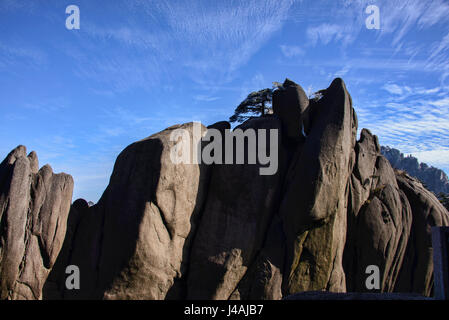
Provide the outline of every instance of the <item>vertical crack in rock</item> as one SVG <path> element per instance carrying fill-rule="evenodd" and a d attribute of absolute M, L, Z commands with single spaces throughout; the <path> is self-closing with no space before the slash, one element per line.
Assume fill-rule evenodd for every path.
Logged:
<path fill-rule="evenodd" d="M 170 227 L 166 220 L 165 215 L 165 214 L 161 208 L 158 205 L 156 200 L 153 200 L 152 203 L 157 209 L 159 213 L 159 215 L 167 233 L 169 235 L 170 241 L 172 241 L 174 236 L 172 233 L 173 232 Z"/>

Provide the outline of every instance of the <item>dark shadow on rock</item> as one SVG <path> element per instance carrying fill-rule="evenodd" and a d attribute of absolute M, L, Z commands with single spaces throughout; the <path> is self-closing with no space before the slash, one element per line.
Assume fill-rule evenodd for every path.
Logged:
<path fill-rule="evenodd" d="M 110 288 L 113 282 L 127 266 L 135 251 L 139 235 L 139 230 L 146 203 L 153 201 L 154 194 L 158 183 L 161 165 L 160 161 L 163 145 L 155 138 L 135 143 L 127 147 L 118 157 L 108 186 L 97 204 L 89 208 L 85 200 L 78 200 L 73 204 L 69 220 L 69 231 L 66 236 L 63 250 L 49 280 L 58 284 L 59 293 L 55 294 L 51 284 L 47 282 L 45 298 L 84 299 L 102 299 L 105 291 Z M 80 290 L 65 290 L 65 269 L 68 265 L 75 265 L 80 268 Z"/>
<path fill-rule="evenodd" d="M 75 237 L 78 233 L 78 229 L 81 220 L 89 208 L 88 203 L 83 199 L 77 199 L 72 205 L 68 216 L 66 234 L 64 240 L 63 246 L 43 288 L 43 300 L 59 300 L 64 298 L 65 282 L 65 270 L 72 260 L 72 256 L 73 244 Z"/>
<path fill-rule="evenodd" d="M 192 243 L 194 242 L 198 226 L 200 222 L 209 190 L 211 178 L 211 175 L 213 168 L 216 164 L 208 164 L 203 163 L 199 164 L 200 172 L 199 182 L 195 204 L 194 214 L 190 218 L 191 229 L 184 245 L 182 256 L 183 265 L 181 277 L 175 279 L 173 286 L 168 290 L 165 300 L 172 300 L 187 299 L 187 281 L 190 265 L 190 259 L 192 247 Z M 216 129 L 220 131 L 223 140 L 225 130 L 230 128 L 230 124 L 226 121 L 221 121 L 208 126 L 207 129 Z M 213 138 L 211 141 L 200 141 L 197 146 L 202 153 L 204 147 L 213 142 Z M 224 161 L 224 147 L 222 153 L 222 161 Z"/>
<path fill-rule="evenodd" d="M 146 204 L 153 201 L 160 176 L 161 165 L 160 161 L 163 147 L 161 142 L 155 138 L 135 143 L 126 148 L 119 156 L 115 165 L 109 186 L 96 208 L 104 216 L 103 235 L 101 246 L 101 254 L 98 269 L 98 281 L 95 296 L 101 298 L 105 291 L 111 286 L 113 281 L 128 264 L 134 253 L 139 236 L 139 228 L 141 224 Z"/>
<path fill-rule="evenodd" d="M 248 140 L 244 144 L 244 164 L 235 164 L 235 151 L 234 155 L 234 164 L 213 165 L 210 186 L 207 199 L 193 245 L 190 263 L 190 269 L 187 281 L 188 285 L 187 299 L 228 299 L 232 294 L 258 254 L 265 240 L 268 228 L 277 205 L 276 201 L 280 186 L 279 172 L 267 176 L 259 175 L 260 164 L 248 164 Z M 263 117 L 251 119 L 236 128 L 244 131 L 249 128 L 256 129 L 281 129 L 279 119 L 275 116 L 268 115 Z"/>

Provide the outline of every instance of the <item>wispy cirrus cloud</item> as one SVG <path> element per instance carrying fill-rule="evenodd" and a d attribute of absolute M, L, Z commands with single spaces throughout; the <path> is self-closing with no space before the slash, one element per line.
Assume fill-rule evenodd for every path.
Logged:
<path fill-rule="evenodd" d="M 173 73 L 183 72 L 185 76 L 202 85 L 221 84 L 231 81 L 238 69 L 242 66 L 280 29 L 287 18 L 294 0 L 289 0 L 280 2 L 272 0 L 231 1 L 211 3 L 207 1 L 190 2 L 184 1 L 164 1 L 156 2 L 130 1 L 120 7 L 122 11 L 128 12 L 139 11 L 140 15 L 145 14 L 145 19 L 129 19 L 125 21 L 119 20 L 112 25 L 90 21 L 84 22 L 81 33 L 91 39 L 79 38 L 80 44 L 91 49 L 94 43 L 98 48 L 106 47 L 111 43 L 119 44 L 124 49 L 111 52 L 106 49 L 100 50 L 96 59 L 82 54 L 82 49 L 77 48 L 72 56 L 78 63 L 78 74 L 82 77 L 96 79 L 101 82 L 112 82 L 117 90 L 126 90 L 133 86 L 145 87 L 158 85 L 162 77 L 168 78 Z M 75 49 L 66 48 L 69 55 Z M 133 55 L 129 57 L 129 49 L 133 49 Z M 176 65 L 176 70 L 171 69 Z"/>
<path fill-rule="evenodd" d="M 449 94 L 448 88 L 440 87 L 433 88 L 413 87 L 389 83 L 382 88 L 390 94 L 362 107 L 356 108 L 357 112 L 364 116 L 358 118 L 361 120 L 360 127 L 369 127 L 374 134 L 378 135 L 381 143 L 395 147 L 405 153 L 414 154 L 421 161 L 427 162 L 434 166 L 449 168 L 449 99 L 445 96 Z"/>
<path fill-rule="evenodd" d="M 361 127 L 366 127 L 379 136 L 381 142 L 419 156 L 420 160 L 447 168 L 449 87 L 446 83 L 449 76 L 449 3 L 445 0 L 420 1 L 416 0 L 344 0 L 296 1 L 255 0 L 201 1 L 161 0 L 102 1 L 77 0 L 81 13 L 81 30 L 71 31 L 64 28 L 65 4 L 58 0 L 36 1 L 0 0 L 1 27 L 7 29 L 0 39 L 0 84 L 2 88 L 1 149 L 6 152 L 19 143 L 33 146 L 45 162 L 49 160 L 56 170 L 70 172 L 75 176 L 77 195 L 87 194 L 93 201 L 105 187 L 116 155 L 128 144 L 177 123 L 199 120 L 207 124 L 229 118 L 237 104 L 250 92 L 271 86 L 272 81 L 282 81 L 287 76 L 305 87 L 309 94 L 323 88 L 335 77 L 343 77 L 355 103 Z M 374 3 L 380 8 L 381 30 L 367 30 L 365 26 L 365 7 Z"/>
<path fill-rule="evenodd" d="M 219 100 L 217 99 L 221 99 L 219 97 L 207 95 L 196 95 L 193 97 L 195 100 L 209 102 Z"/>
<path fill-rule="evenodd" d="M 212 6 L 209 1 L 184 2 L 180 1 L 168 1 L 160 6 L 162 15 L 166 17 L 174 39 L 180 42 L 182 47 L 187 48 L 186 65 L 203 70 L 202 63 L 206 65 L 208 70 L 217 68 L 219 63 L 221 70 L 225 66 L 225 71 L 231 73 L 247 61 L 276 31 L 280 29 L 287 17 L 290 9 L 294 1 L 290 0 L 281 2 L 272 0 L 259 1 L 255 0 L 248 1 L 237 1 L 215 2 Z"/>
<path fill-rule="evenodd" d="M 65 98 L 61 97 L 54 97 L 50 98 L 46 98 L 44 99 L 40 98 L 38 99 L 36 98 L 23 104 L 22 107 L 27 109 L 34 110 L 39 112 L 48 113 L 54 113 L 66 109 L 71 105 L 69 101 Z"/>
<path fill-rule="evenodd" d="M 396 84 L 391 84 L 385 84 L 382 88 L 388 92 L 392 94 L 398 95 L 402 95 L 405 92 L 411 92 L 411 89 L 407 86 L 402 87 Z"/>
<path fill-rule="evenodd" d="M 40 49 L 31 47 L 27 45 L 9 44 L 0 41 L 0 69 L 4 69 L 14 67 L 26 65 L 28 67 L 36 68 L 41 67 L 46 64 L 48 60 L 46 54 Z"/>
<path fill-rule="evenodd" d="M 312 26 L 308 28 L 306 32 L 308 40 L 310 41 L 312 45 L 316 45 L 319 42 L 326 45 L 332 41 L 336 41 L 347 42 L 350 40 L 351 33 L 347 32 L 347 28 L 337 24 L 324 23 L 317 26 Z"/>
<path fill-rule="evenodd" d="M 447 23 L 449 20 L 449 5 L 447 1 L 441 0 L 428 1 L 410 0 L 407 1 L 399 0 L 384 2 L 380 6 L 382 10 L 382 33 L 394 34 L 392 45 L 397 45 L 406 35 L 416 29 L 421 30 L 435 26 L 436 24 Z"/>
<path fill-rule="evenodd" d="M 426 151 L 413 150 L 413 155 L 418 158 L 420 162 L 431 163 L 434 167 L 449 169 L 449 147 L 439 147 L 439 149 L 436 145 L 436 148 L 432 150 Z"/>
<path fill-rule="evenodd" d="M 299 46 L 291 45 L 281 45 L 280 47 L 283 55 L 288 58 L 299 57 L 304 55 L 305 54 L 305 50 Z"/>
<path fill-rule="evenodd" d="M 30 12 L 35 11 L 37 7 L 37 2 L 31 1 L 25 1 L 7 0 L 3 0 L 1 1 L 0 2 L 0 12 L 5 12 L 18 11 L 18 10 Z"/>
<path fill-rule="evenodd" d="M 449 3 L 444 0 L 423 1 L 419 0 L 396 0 L 377 2 L 366 0 L 354 1 L 338 0 L 336 1 L 323 1 L 311 3 L 305 2 L 301 4 L 301 10 L 307 12 L 314 12 L 310 16 L 310 23 L 306 31 L 309 44 L 316 45 L 321 43 L 326 45 L 332 42 L 345 46 L 353 42 L 366 30 L 365 21 L 368 16 L 365 12 L 366 7 L 373 4 L 378 6 L 380 14 L 380 30 L 374 32 L 380 39 L 391 35 L 391 43 L 394 48 L 408 51 L 411 56 L 424 49 L 417 44 L 413 46 L 404 44 L 405 37 L 415 32 L 429 29 L 437 25 L 446 25 L 449 21 Z M 435 41 L 432 48 L 426 48 L 432 50 L 435 57 L 439 52 L 447 49 L 449 43 L 448 36 Z M 306 16 L 301 16 L 301 19 L 308 20 Z"/>

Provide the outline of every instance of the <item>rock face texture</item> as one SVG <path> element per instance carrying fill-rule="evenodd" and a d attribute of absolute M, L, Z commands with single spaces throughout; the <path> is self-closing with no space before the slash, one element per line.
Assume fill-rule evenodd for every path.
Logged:
<path fill-rule="evenodd" d="M 406 156 L 397 149 L 381 146 L 381 152 L 390 162 L 393 168 L 404 171 L 413 177 L 417 178 L 421 181 L 426 184 L 426 187 L 437 195 L 441 193 L 449 194 L 449 180 L 445 172 L 440 169 L 430 166 L 425 163 L 419 163 L 417 158 L 410 156 Z"/>
<path fill-rule="evenodd" d="M 64 174 L 53 174 L 51 167 L 47 165 L 39 169 L 37 156 L 33 151 L 27 156 L 25 147 L 19 146 L 10 153 L 0 165 L 0 299 L 42 299 L 42 289 L 53 266 L 62 246 L 66 232 L 66 223 L 70 207 L 73 189 L 73 181 L 71 176 Z"/>
<path fill-rule="evenodd" d="M 356 138 L 357 122 L 350 97 L 342 80 L 337 78 L 332 83 L 321 100 L 310 106 L 314 115 L 310 131 L 296 158 L 291 164 L 286 179 L 286 188 L 279 209 L 279 214 L 283 222 L 283 227 L 287 242 L 286 265 L 284 271 L 283 291 L 288 295 L 299 291 L 320 290 L 345 291 L 345 277 L 342 267 L 342 258 L 345 240 L 347 201 L 347 183 L 353 164 L 353 150 Z"/>
<path fill-rule="evenodd" d="M 212 168 L 210 185 L 207 198 L 193 246 L 191 256 L 190 270 L 187 283 L 187 299 L 228 299 L 231 295 L 241 280 L 262 244 L 279 199 L 282 172 L 278 169 L 275 175 L 259 175 L 260 163 L 254 164 L 231 164 L 217 165 Z M 281 130 L 281 123 L 277 118 L 263 117 L 249 120 L 239 127 L 243 130 L 252 129 Z M 280 146 L 279 141 L 268 141 L 263 143 L 276 143 Z M 283 157 L 282 152 L 278 152 L 279 156 Z"/>
<path fill-rule="evenodd" d="M 82 273 L 80 290 L 64 290 L 64 285 L 60 283 L 59 288 L 63 290 L 62 297 L 69 299 L 163 299 L 167 297 L 177 298 L 183 291 L 181 282 L 189 262 L 189 248 L 200 211 L 205 200 L 206 183 L 209 175 L 206 168 L 198 164 L 172 163 L 171 152 L 175 144 L 183 144 L 182 140 L 176 139 L 172 141 L 171 136 L 177 130 L 185 130 L 189 144 L 199 144 L 194 140 L 193 123 L 171 127 L 159 133 L 130 145 L 119 155 L 112 174 L 109 185 L 98 203 L 90 208 L 85 204 L 72 209 L 73 213 L 80 217 L 74 219 L 76 232 L 67 241 L 69 256 L 60 257 L 66 261 L 61 265 L 77 265 Z M 199 135 L 205 134 L 205 126 L 200 126 Z M 59 297 L 53 291 L 48 296 Z M 61 278 L 55 274 L 54 279 Z"/>
<path fill-rule="evenodd" d="M 290 138 L 299 138 L 302 134 L 302 129 L 308 132 L 309 126 L 309 115 L 307 111 L 309 104 L 309 100 L 303 89 L 299 85 L 288 79 L 286 79 L 283 84 L 282 88 L 280 90 L 276 90 L 273 94 L 273 113 L 279 116 L 283 126 L 285 135 Z"/>
<path fill-rule="evenodd" d="M 356 146 L 356 161 L 350 182 L 350 201 L 351 205 L 348 211 L 348 238 L 346 243 L 345 258 L 348 290 L 360 292 L 369 291 L 365 284 L 367 266 L 374 265 L 379 267 L 381 276 L 379 290 L 383 292 L 393 292 L 403 262 L 411 227 L 412 217 L 410 205 L 405 195 L 398 185 L 393 170 L 386 159 L 379 154 L 380 148 L 376 136 L 372 135 L 369 131 L 364 129 L 361 133 L 361 137 Z"/>
<path fill-rule="evenodd" d="M 430 227 L 449 225 L 449 214 L 432 193 L 426 190 L 419 181 L 392 167 L 382 154 L 377 137 L 364 128 L 357 142 L 357 117 L 344 81 L 336 78 L 318 99 L 308 99 L 299 85 L 288 79 L 273 97 L 273 114 L 250 119 L 232 131 L 228 122 L 222 121 L 207 127 L 190 123 L 174 126 L 128 146 L 118 157 L 108 186 L 98 203 L 91 206 L 80 198 L 69 207 L 73 184 L 69 176 L 52 174 L 48 166 L 39 170 L 35 154 L 26 155 L 23 147 L 14 150 L 0 166 L 0 279 L 2 299 L 280 299 L 302 292 L 330 292 L 360 292 L 353 297 L 368 297 L 374 293 L 409 293 L 428 296 L 432 294 L 432 255 Z M 200 139 L 212 132 L 220 133 L 224 143 L 231 133 L 241 132 L 247 137 L 241 139 L 244 163 L 236 163 L 238 146 L 219 145 L 219 137 Z M 76 265 L 80 271 L 80 289 L 66 289 L 66 267 Z M 379 288 L 372 290 L 366 286 L 367 268 L 374 265 L 379 268 Z M 268 164 L 262 155 L 271 155 L 277 169 L 267 176 L 260 173 Z M 194 161 L 196 156 L 206 151 L 216 162 Z M 232 163 L 225 163 L 228 150 L 233 151 Z"/>
<path fill-rule="evenodd" d="M 400 188 L 404 193 L 410 203 L 413 221 L 403 266 L 401 270 L 399 281 L 396 286 L 397 292 L 416 292 L 425 295 L 430 295 L 432 288 L 433 261 L 432 258 L 431 227 L 436 226 L 447 226 L 449 222 L 448 212 L 432 193 L 427 190 L 418 180 L 409 176 L 404 172 L 397 171 L 396 175 L 397 181 Z"/>

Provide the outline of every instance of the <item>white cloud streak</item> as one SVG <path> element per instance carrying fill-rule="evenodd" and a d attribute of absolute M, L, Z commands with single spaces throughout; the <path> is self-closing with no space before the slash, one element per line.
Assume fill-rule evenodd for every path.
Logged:
<path fill-rule="evenodd" d="M 305 50 L 298 46 L 282 45 L 280 47 L 282 52 L 285 57 L 289 58 L 302 56 L 305 54 Z"/>
<path fill-rule="evenodd" d="M 379 137 L 381 144 L 389 145 L 398 149 L 405 153 L 411 153 L 417 156 L 419 160 L 438 167 L 449 169 L 449 99 L 445 97 L 439 97 L 440 92 L 449 93 L 447 89 L 442 87 L 430 88 L 401 86 L 392 82 L 382 87 L 392 95 L 372 102 L 371 106 L 368 104 L 363 107 L 357 107 L 356 110 L 359 114 L 360 128 L 366 127 Z"/>
<path fill-rule="evenodd" d="M 211 3 L 207 1 L 190 2 L 186 1 L 161 1 L 155 2 L 129 1 L 122 10 L 134 10 L 148 14 L 145 20 L 132 20 L 116 22 L 113 27 L 90 23 L 85 23 L 81 31 L 88 35 L 93 42 L 107 44 L 110 40 L 134 49 L 131 57 L 105 51 L 99 52 L 98 60 L 83 56 L 81 52 L 72 56 L 79 62 L 79 75 L 103 81 L 112 81 L 116 89 L 125 90 L 131 86 L 154 86 L 159 82 L 161 76 L 170 77 L 170 68 L 175 66 L 178 77 L 180 71 L 197 83 L 203 85 L 228 83 L 235 76 L 235 72 L 249 60 L 282 26 L 287 17 L 294 0 L 281 1 L 265 0 L 233 1 Z M 84 41 L 86 46 L 92 47 L 92 42 Z"/>

